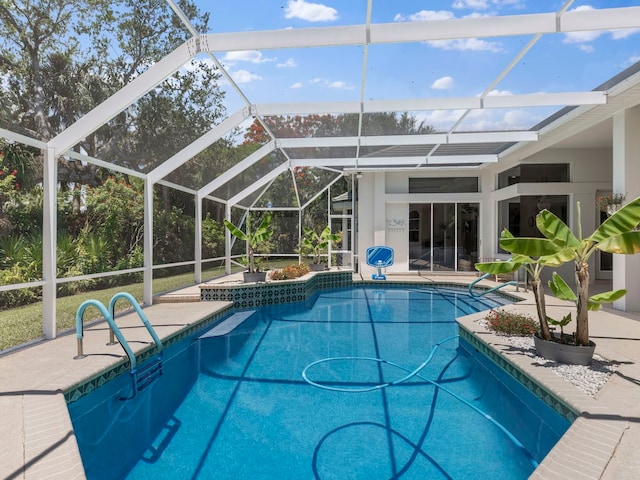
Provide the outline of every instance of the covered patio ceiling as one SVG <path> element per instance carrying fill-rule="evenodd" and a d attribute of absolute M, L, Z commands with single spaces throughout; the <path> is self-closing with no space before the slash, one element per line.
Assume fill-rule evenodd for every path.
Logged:
<path fill-rule="evenodd" d="M 536 3 L 525 8 L 525 2 L 452 2 L 459 10 L 421 10 L 421 1 L 395 7 L 415 10 L 390 16 L 382 0 L 358 0 L 359 17 L 338 14 L 341 6 L 290 0 L 285 7 L 271 6 L 270 12 L 281 21 L 257 21 L 263 2 L 243 2 L 234 8 L 208 5 L 216 24 L 225 27 L 225 14 L 247 26 L 230 31 L 199 32 L 174 0 L 165 0 L 185 28 L 187 40 L 156 61 L 109 98 L 46 142 L 4 127 L 0 133 L 6 138 L 47 150 L 53 155 L 87 162 L 195 194 L 199 199 L 210 198 L 233 206 L 251 198 L 247 206 L 278 177 L 299 168 L 322 169 L 338 176 L 346 171 L 409 169 L 478 168 L 510 155 L 523 156 L 569 138 L 588 128 L 605 128 L 612 111 L 625 107 L 624 93 L 638 91 L 640 51 L 630 39 L 640 28 L 640 6 L 631 6 L 634 2 L 604 2 L 609 8 L 575 6 L 573 1 Z M 140 168 L 123 165 L 109 156 L 90 156 L 81 145 L 84 140 L 155 89 L 167 84 L 176 72 L 211 64 L 221 72 L 220 87 L 224 92 L 225 113 L 204 134 L 174 142 L 178 148 Z M 177 172 L 186 167 L 197 168 L 199 155 L 224 137 L 239 145 L 238 131 L 245 131 L 256 121 L 264 128 L 266 139 L 262 146 L 221 170 L 185 182 Z M 309 118 L 313 115 L 331 119 L 342 115 L 354 119 L 349 128 L 333 134 L 288 134 L 273 128 L 275 119 Z M 588 64 L 589 47 L 603 34 L 619 40 L 609 63 Z M 403 133 L 370 126 L 378 114 L 409 118 L 425 128 Z M 313 77 L 298 81 L 289 67 L 311 65 L 327 73 L 327 78 Z M 310 12 L 333 13 L 333 25 L 315 27 Z M 254 62 L 253 78 L 265 82 L 248 82 L 239 65 L 242 61 Z M 238 175 L 263 163 L 251 182 L 234 182 Z M 273 75 L 275 83 L 260 68 L 273 63 L 288 74 Z M 337 63 L 349 80 L 328 80 Z M 326 88 L 320 93 L 310 87 L 322 83 Z M 273 25 L 272 29 L 256 30 L 258 25 Z M 282 16 L 295 25 L 282 25 Z M 464 88 L 452 88 L 454 82 L 464 84 Z M 611 42 L 596 48 L 613 48 Z M 455 67 L 458 76 L 446 74 Z M 450 2 L 429 2 L 448 6 Z M 523 80 L 533 76 L 533 84 Z"/>

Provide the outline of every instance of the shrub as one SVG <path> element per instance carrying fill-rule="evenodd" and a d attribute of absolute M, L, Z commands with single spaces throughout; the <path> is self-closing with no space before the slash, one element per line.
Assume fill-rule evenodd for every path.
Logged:
<path fill-rule="evenodd" d="M 537 321 L 528 315 L 505 310 L 491 310 L 484 319 L 488 322 L 488 328 L 493 332 L 505 335 L 520 336 L 527 336 L 531 335 L 537 331 L 539 326 Z"/>
<path fill-rule="evenodd" d="M 305 275 L 310 272 L 310 267 L 305 264 L 290 264 L 279 270 L 274 270 L 270 275 L 271 280 L 286 280 L 298 278 Z"/>

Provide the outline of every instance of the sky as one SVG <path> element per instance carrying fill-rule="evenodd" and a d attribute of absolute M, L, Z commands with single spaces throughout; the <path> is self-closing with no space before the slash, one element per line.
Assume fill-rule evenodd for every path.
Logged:
<path fill-rule="evenodd" d="M 491 84 L 530 40 L 531 36 L 482 38 L 406 44 L 370 45 L 368 52 L 364 100 L 398 99 L 436 97 L 474 97 L 490 91 L 489 95 L 503 95 L 554 92 L 588 91 L 640 60 L 640 29 L 544 35 L 506 77 L 492 89 Z M 361 97 L 363 47 L 342 47 L 221 52 L 214 53 L 251 103 L 335 101 L 359 101 Z M 317 27 L 365 24 L 367 4 L 364 0 L 252 0 L 237 2 L 226 0 L 196 0 L 201 10 L 210 12 L 210 33 L 242 32 L 279 29 L 301 29 Z M 372 23 L 389 23 L 485 16 L 498 16 L 557 12 L 565 1 L 554 0 L 373 0 Z M 512 130 L 529 128 L 555 111 L 559 106 L 532 109 L 479 111 L 470 113 L 459 126 L 459 130 Z M 416 116 L 442 131 L 448 130 L 461 115 L 460 111 L 416 112 Z M 588 0 L 584 2 L 574 1 L 568 9 L 597 9 L 640 5 L 640 0 Z M 230 113 L 243 107 L 240 97 L 229 89 L 227 96 L 227 108 Z"/>

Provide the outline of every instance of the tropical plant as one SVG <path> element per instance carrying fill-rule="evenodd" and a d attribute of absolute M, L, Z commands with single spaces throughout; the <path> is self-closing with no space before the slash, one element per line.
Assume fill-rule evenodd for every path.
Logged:
<path fill-rule="evenodd" d="M 304 255 L 311 255 L 313 259 L 313 264 L 320 264 L 320 255 L 327 252 L 329 242 L 339 242 L 342 238 L 342 232 L 332 234 L 329 226 L 327 226 L 319 233 L 312 229 L 307 227 L 303 228 L 304 235 L 301 242 L 300 253 Z"/>
<path fill-rule="evenodd" d="M 547 341 L 552 339 L 548 318 L 546 311 L 545 293 L 541 278 L 544 267 L 557 267 L 569 260 L 568 256 L 556 252 L 555 247 L 548 245 L 543 239 L 531 238 L 528 255 L 512 252 L 512 257 L 507 261 L 481 262 L 475 265 L 476 269 L 484 273 L 495 275 L 505 274 L 514 272 L 521 268 L 527 272 L 530 286 L 534 295 L 538 317 L 540 336 Z M 515 238 L 506 228 L 502 234 L 500 244 L 504 249 L 503 243 Z"/>
<path fill-rule="evenodd" d="M 255 257 L 255 253 L 268 253 L 270 246 L 270 240 L 273 233 L 271 225 L 271 214 L 267 213 L 258 227 L 252 231 L 250 227 L 250 215 L 246 219 L 246 232 L 243 231 L 228 220 L 224 219 L 224 224 L 231 234 L 240 240 L 247 242 L 247 254 L 244 258 L 244 263 L 248 268 L 248 272 L 253 273 L 259 271 L 260 267 Z"/>
<path fill-rule="evenodd" d="M 553 294 L 561 299 L 576 302 L 576 331 L 574 343 L 580 346 L 589 346 L 588 310 L 599 310 L 603 304 L 615 301 L 627 294 L 625 289 L 611 291 L 589 296 L 589 259 L 596 250 L 619 254 L 634 254 L 640 252 L 640 232 L 633 230 L 640 221 L 640 196 L 626 205 L 608 218 L 590 235 L 586 237 L 582 235 L 580 203 L 577 204 L 577 235 L 561 219 L 546 209 L 536 215 L 536 225 L 545 238 L 516 238 L 512 236 L 503 237 L 500 242 L 501 247 L 515 256 L 522 255 L 534 258 L 553 258 L 557 261 L 574 262 L 576 291 L 574 292 L 556 272 L 548 284 Z"/>

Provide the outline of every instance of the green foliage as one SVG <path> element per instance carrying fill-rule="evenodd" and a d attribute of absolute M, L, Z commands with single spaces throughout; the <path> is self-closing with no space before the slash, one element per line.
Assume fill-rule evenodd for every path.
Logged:
<path fill-rule="evenodd" d="M 138 247 L 142 247 L 143 235 L 144 208 L 143 189 L 141 182 L 129 182 L 122 178 L 109 176 L 103 184 L 97 187 L 87 187 L 86 202 L 86 223 L 91 226 L 91 231 L 94 236 L 110 239 L 111 249 L 108 256 L 113 260 L 125 258 Z"/>
<path fill-rule="evenodd" d="M 273 234 L 271 223 L 271 214 L 267 212 L 262 221 L 256 229 L 251 230 L 250 216 L 247 216 L 246 225 L 246 233 L 226 219 L 224 220 L 224 224 L 231 234 L 240 240 L 246 242 L 248 253 L 244 260 L 249 272 L 253 273 L 259 271 L 259 267 L 254 256 L 257 253 L 267 253 L 271 247 L 270 240 Z"/>
<path fill-rule="evenodd" d="M 154 263 L 159 264 L 185 261 L 194 259 L 195 230 L 195 221 L 193 217 L 187 216 L 175 206 L 171 206 L 169 210 L 156 209 L 154 213 Z"/>
<path fill-rule="evenodd" d="M 327 253 L 329 242 L 339 242 L 342 238 L 342 231 L 332 235 L 329 225 L 327 226 L 319 233 L 312 229 L 307 227 L 303 227 L 304 235 L 301 243 L 300 252 L 303 255 L 311 255 L 314 264 L 320 263 L 320 257 L 322 253 Z"/>
<path fill-rule="evenodd" d="M 553 293 L 562 299 L 575 302 L 577 327 L 575 338 L 576 345 L 589 346 L 588 321 L 588 310 L 600 308 L 601 304 L 621 298 L 627 292 L 623 290 L 607 292 L 590 298 L 588 294 L 589 280 L 589 259 L 596 250 L 620 254 L 634 254 L 640 252 L 640 231 L 633 230 L 640 222 L 640 197 L 626 205 L 608 218 L 589 236 L 583 237 L 581 229 L 581 216 L 580 203 L 577 204 L 577 217 L 578 233 L 574 233 L 559 217 L 545 209 L 536 215 L 536 225 L 545 238 L 515 238 L 511 234 L 503 235 L 500 242 L 501 247 L 512 254 L 512 262 L 532 266 L 548 265 L 555 266 L 567 262 L 573 262 L 575 267 L 576 283 L 577 292 L 573 293 L 566 283 L 559 275 L 555 274 L 549 284 Z M 540 309 L 540 298 L 536 297 L 540 315 L 547 321 L 544 309 Z M 478 264 L 485 272 L 491 267 Z"/>
<path fill-rule="evenodd" d="M 203 258 L 215 258 L 224 256 L 225 239 L 224 238 L 224 225 L 212 219 L 208 211 L 202 222 L 203 255 Z"/>
<path fill-rule="evenodd" d="M 537 331 L 537 321 L 528 315 L 511 311 L 496 309 L 498 310 L 491 310 L 484 318 L 487 323 L 490 330 L 499 334 L 517 336 L 530 336 Z"/>
<path fill-rule="evenodd" d="M 270 274 L 270 278 L 273 280 L 288 280 L 298 278 L 303 276 L 310 272 L 310 267 L 305 264 L 290 264 L 281 269 L 272 271 Z"/>

